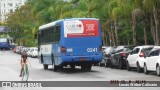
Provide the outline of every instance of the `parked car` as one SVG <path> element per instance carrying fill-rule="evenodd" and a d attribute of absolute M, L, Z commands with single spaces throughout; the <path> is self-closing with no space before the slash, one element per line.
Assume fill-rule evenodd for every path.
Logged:
<path fill-rule="evenodd" d="M 107 47 L 108 46 L 102 46 L 102 54 L 104 51 Z"/>
<path fill-rule="evenodd" d="M 21 47 L 20 52 L 20 54 L 23 54 L 25 52 L 23 51 L 27 51 L 27 48 L 25 47 Z"/>
<path fill-rule="evenodd" d="M 32 52 L 32 47 L 29 47 L 28 51 L 27 52 L 27 56 L 30 57 Z"/>
<path fill-rule="evenodd" d="M 148 71 L 156 71 L 156 73 L 159 77 L 160 75 L 160 46 L 156 46 L 150 51 L 149 55 L 146 57 L 146 59 L 144 63 L 144 73 L 147 74 L 150 72 Z"/>
<path fill-rule="evenodd" d="M 39 48 L 35 47 L 32 49 L 31 56 L 32 57 L 38 57 L 38 49 Z"/>
<path fill-rule="evenodd" d="M 133 50 L 129 55 L 127 59 L 127 63 L 126 61 L 127 65 L 127 69 L 129 72 L 132 68 L 136 68 L 137 70 L 137 72 L 141 72 L 144 67 L 144 64 L 145 58 L 148 54 L 153 48 L 153 46 L 138 46 L 133 49 Z"/>
<path fill-rule="evenodd" d="M 103 56 L 102 60 L 99 64 L 99 66 L 103 66 L 108 67 L 110 64 L 110 58 L 112 51 L 113 53 L 116 47 L 110 47 L 112 46 L 108 47 L 107 48 L 103 50 Z"/>
<path fill-rule="evenodd" d="M 22 49 L 24 46 L 17 46 L 16 51 L 16 53 L 20 54 Z"/>
<path fill-rule="evenodd" d="M 122 70 L 125 66 L 126 68 L 126 60 L 128 55 L 135 46 L 119 46 L 115 49 L 115 53 L 114 51 L 111 55 L 110 67 L 113 68 L 114 66 L 118 66 L 120 70 L 121 68 Z"/>
<path fill-rule="evenodd" d="M 16 46 L 13 48 L 13 52 L 16 53 L 17 46 Z"/>

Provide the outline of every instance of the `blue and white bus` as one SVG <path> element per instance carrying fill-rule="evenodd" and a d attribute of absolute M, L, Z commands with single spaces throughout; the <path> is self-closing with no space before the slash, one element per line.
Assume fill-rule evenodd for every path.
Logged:
<path fill-rule="evenodd" d="M 11 38 L 0 38 L 0 49 L 3 50 L 3 49 L 7 50 L 13 48 L 14 48 L 14 46 L 13 39 Z"/>
<path fill-rule="evenodd" d="M 102 59 L 102 53 L 101 55 L 102 47 L 102 33 L 101 31 L 99 19 L 93 18 L 73 18 L 69 19 L 64 19 L 56 21 L 43 25 L 39 27 L 38 36 L 38 47 L 39 59 L 42 64 L 43 64 L 44 68 L 44 69 L 48 69 L 48 65 L 53 65 L 53 70 L 56 71 L 64 66 L 70 65 L 72 67 L 70 68 L 75 68 L 75 66 L 81 66 L 81 69 L 84 70 L 91 70 L 92 64 L 94 64 L 99 63 Z"/>

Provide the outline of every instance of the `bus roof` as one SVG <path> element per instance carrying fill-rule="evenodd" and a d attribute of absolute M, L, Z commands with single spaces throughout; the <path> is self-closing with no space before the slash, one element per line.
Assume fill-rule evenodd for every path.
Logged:
<path fill-rule="evenodd" d="M 39 30 L 41 30 L 45 28 L 47 28 L 53 26 L 62 21 L 75 20 L 100 20 L 96 18 L 69 18 L 67 19 L 61 19 L 47 24 L 43 25 L 39 27 Z"/>

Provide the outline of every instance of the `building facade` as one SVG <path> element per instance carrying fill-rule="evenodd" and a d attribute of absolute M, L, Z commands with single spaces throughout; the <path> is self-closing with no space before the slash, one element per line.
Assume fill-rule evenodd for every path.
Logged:
<path fill-rule="evenodd" d="M 0 22 L 4 22 L 7 18 L 7 14 L 8 14 L 15 11 L 15 10 L 23 5 L 24 5 L 27 0 L 0 0 Z"/>

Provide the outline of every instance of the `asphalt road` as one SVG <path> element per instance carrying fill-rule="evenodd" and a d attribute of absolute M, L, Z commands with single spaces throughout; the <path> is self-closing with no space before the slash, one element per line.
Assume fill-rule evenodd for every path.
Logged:
<path fill-rule="evenodd" d="M 149 74 L 151 75 L 146 75 L 143 73 L 138 73 L 135 71 L 120 70 L 116 68 L 115 69 L 105 68 L 106 67 L 93 66 L 91 71 L 89 72 L 87 72 L 81 71 L 80 67 L 76 67 L 76 69 L 70 69 L 70 67 L 67 67 L 57 72 L 55 72 L 52 70 L 52 66 L 50 66 L 48 70 L 44 70 L 42 64 L 40 64 L 37 58 L 27 58 L 29 59 L 31 63 L 31 67 L 29 67 L 30 76 L 29 77 L 29 81 L 101 81 L 120 80 L 126 80 L 126 81 L 130 80 L 134 81 L 137 80 L 156 81 L 160 81 L 160 77 L 157 77 L 155 72 Z M 20 55 L 12 52 L 13 51 L 0 51 L 0 81 L 21 81 L 21 78 L 19 77 L 20 69 Z M 116 86 L 115 88 L 111 87 L 108 87 L 96 88 L 90 88 L 90 89 L 94 90 L 101 89 L 106 90 L 106 88 L 110 90 L 114 90 L 118 88 Z M 14 88 L 0 88 L 2 90 L 14 90 L 12 89 Z M 126 88 L 119 88 L 120 89 L 124 89 L 128 90 L 130 88 L 124 87 Z M 144 88 L 145 90 L 152 89 L 152 87 L 148 87 L 150 88 Z M 75 90 L 75 88 L 67 88 L 72 90 L 73 89 Z M 154 88 L 154 90 L 159 89 L 160 89 L 160 88 Z M 84 87 L 80 87 L 82 88 L 77 88 L 79 89 L 83 89 Z M 65 88 L 61 88 L 57 90 L 63 89 L 67 89 Z M 34 90 L 36 88 L 29 88 Z M 43 90 L 45 88 L 38 88 Z M 130 89 L 133 90 L 137 88 L 135 88 Z M 88 87 L 85 87 L 85 89 L 89 88 Z M 50 89 L 54 89 L 52 88 L 47 88 Z M 26 89 L 28 88 L 23 88 Z M 143 90 L 142 87 L 141 89 Z M 55 89 L 57 89 L 56 87 Z"/>

